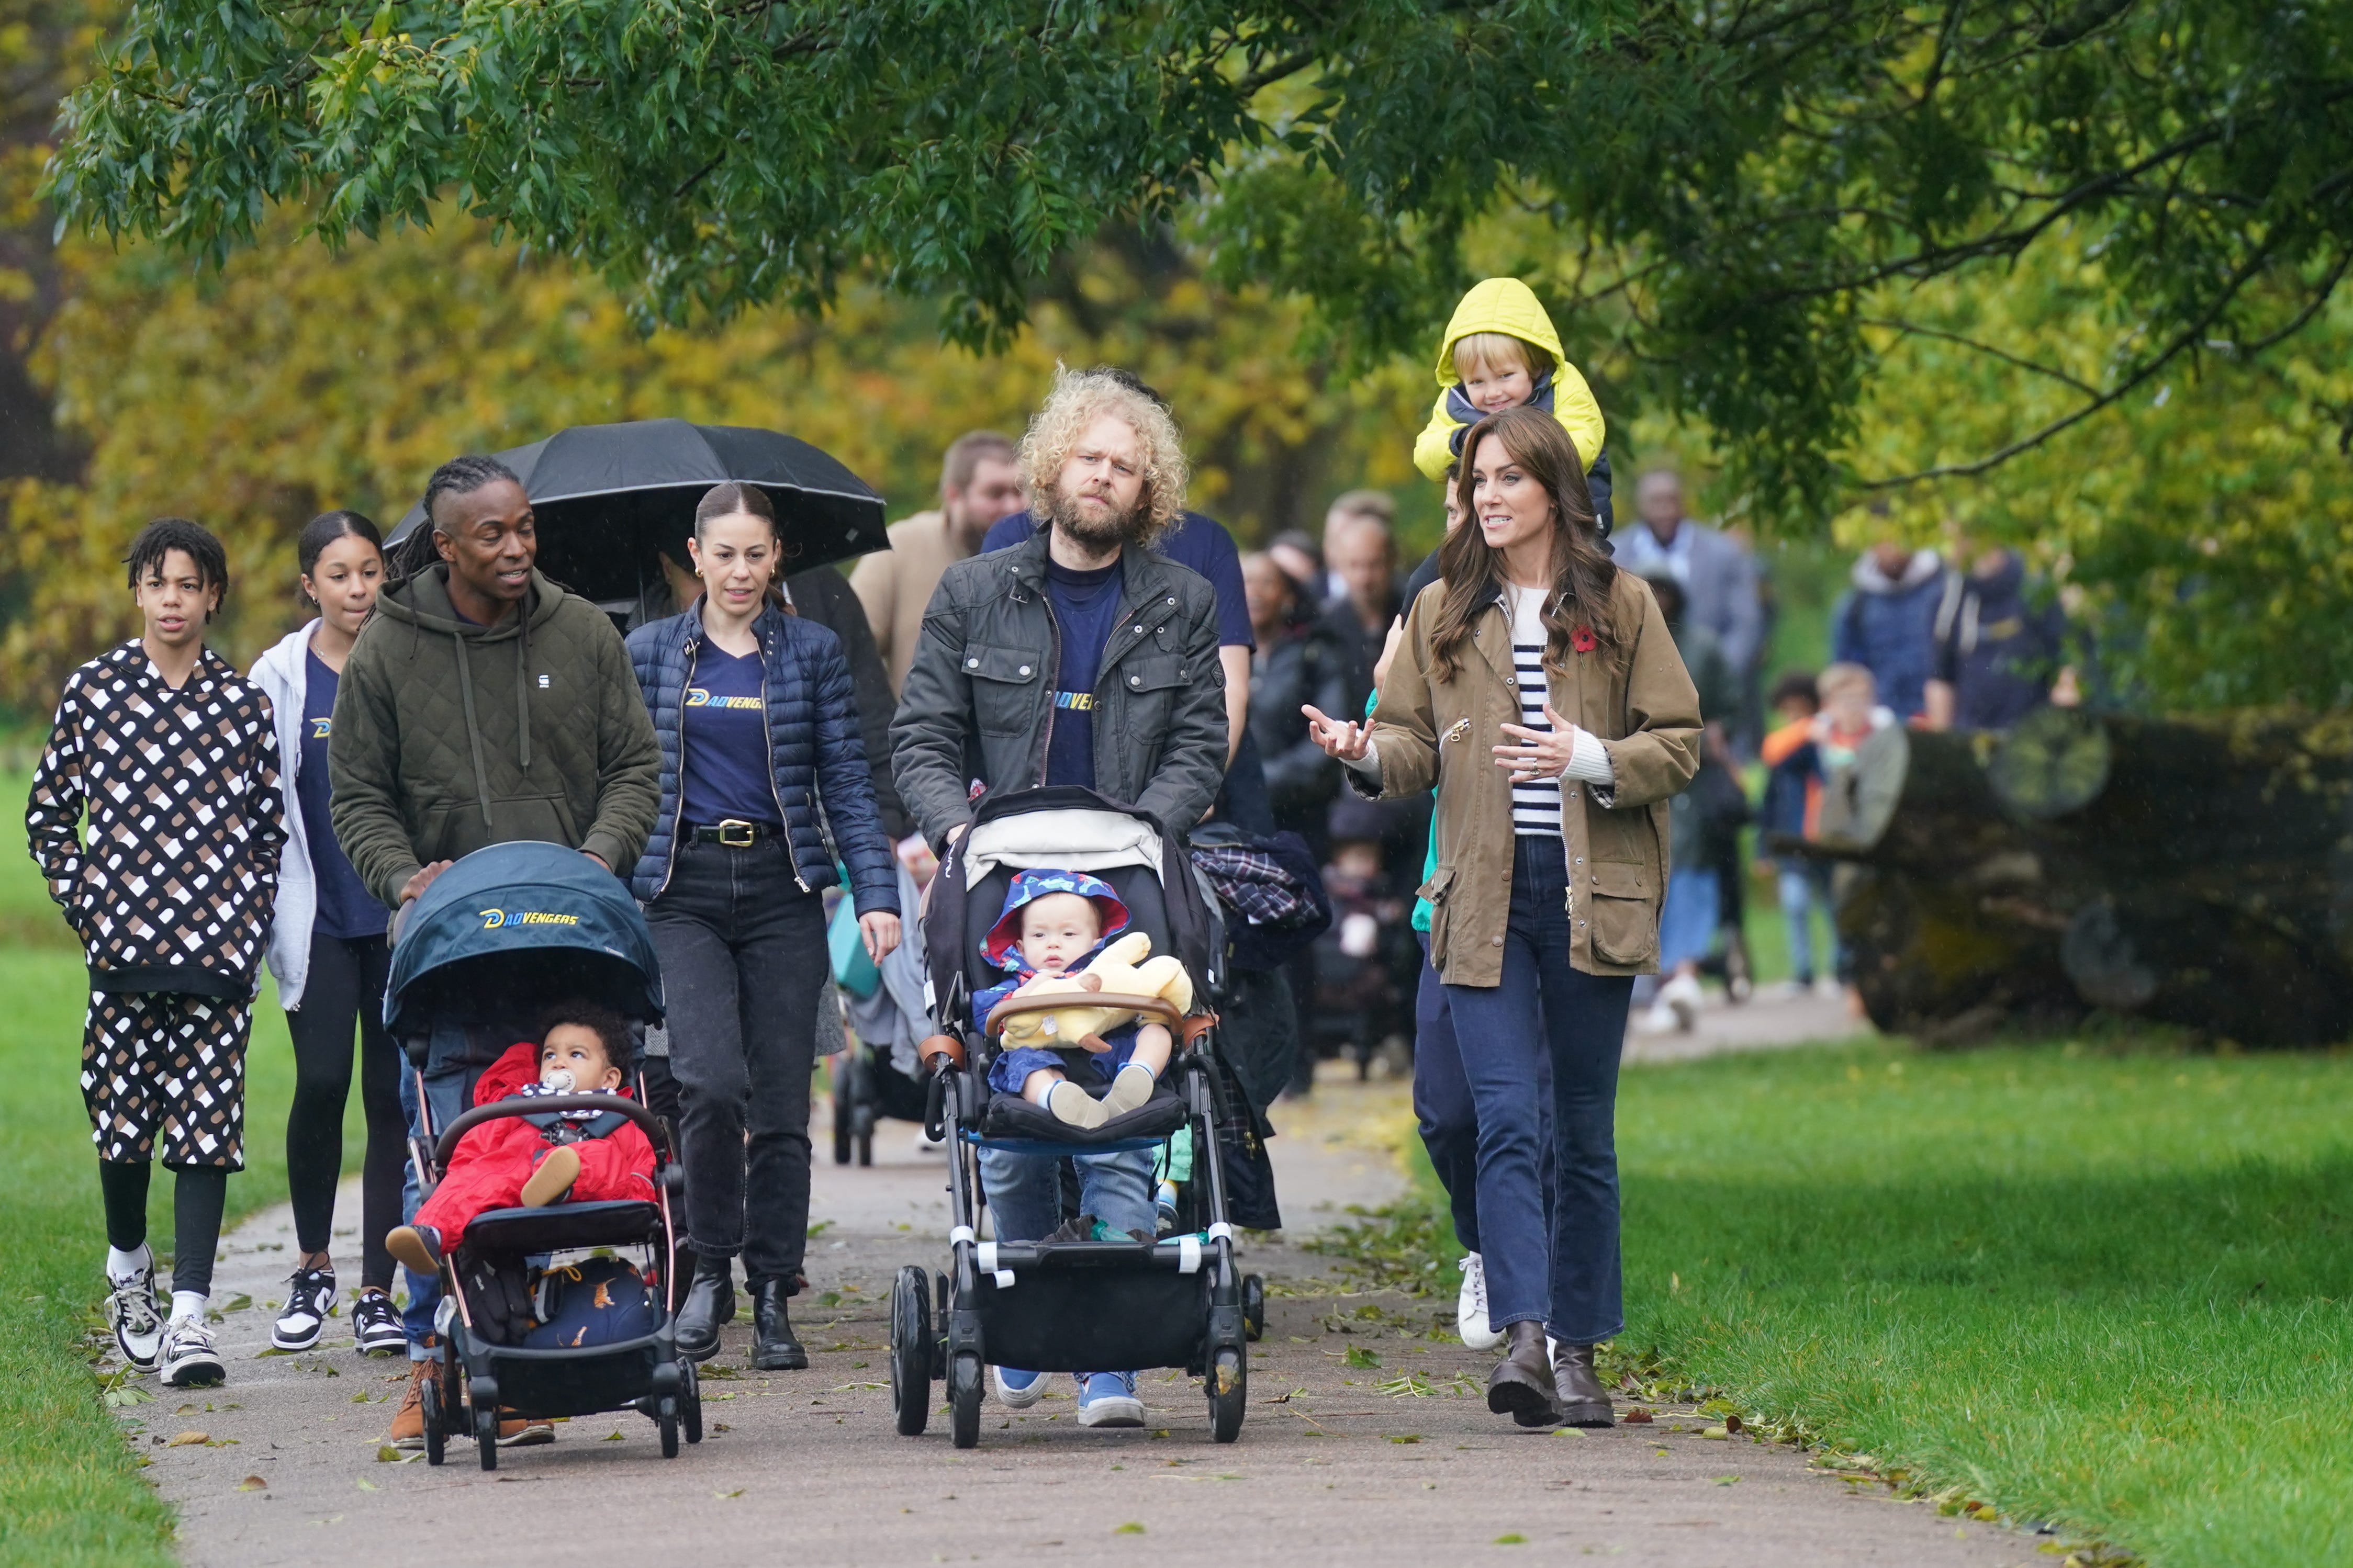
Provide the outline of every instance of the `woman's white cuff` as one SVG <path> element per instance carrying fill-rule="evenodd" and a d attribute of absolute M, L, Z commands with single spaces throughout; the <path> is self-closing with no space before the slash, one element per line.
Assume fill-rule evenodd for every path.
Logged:
<path fill-rule="evenodd" d="M 1371 737 L 1367 735 L 1366 754 L 1362 758 L 1347 759 L 1346 765 L 1377 784 L 1381 777 L 1381 767 L 1377 754 L 1377 745 Z"/>
<path fill-rule="evenodd" d="M 1598 737 L 1581 728 L 1573 726 L 1573 753 L 1564 771 L 1567 775 L 1593 784 L 1608 786 L 1615 783 L 1614 765 L 1608 751 Z"/>

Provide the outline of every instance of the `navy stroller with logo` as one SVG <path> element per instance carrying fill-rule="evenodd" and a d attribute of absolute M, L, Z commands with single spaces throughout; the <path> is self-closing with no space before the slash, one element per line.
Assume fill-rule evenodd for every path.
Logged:
<path fill-rule="evenodd" d="M 1213 902 L 1194 875 L 1183 844 L 1145 814 L 1076 787 L 1055 786 L 985 799 L 971 827 L 949 851 L 931 889 L 925 934 L 936 1033 L 920 1047 L 929 1079 L 929 1129 L 947 1141 L 951 1212 L 949 1272 L 902 1268 L 892 1288 L 891 1380 L 898 1432 L 915 1436 L 926 1428 L 934 1379 L 946 1381 L 953 1441 L 959 1449 L 977 1445 L 987 1365 L 1053 1372 L 1177 1366 L 1203 1378 L 1214 1440 L 1235 1441 L 1246 1410 L 1250 1307 L 1263 1310 L 1259 1281 L 1238 1271 L 1219 1154 L 1221 1131 L 1243 1113 L 1213 1057 L 1216 1016 L 1206 1007 L 1222 980 L 1222 939 Z M 1127 1008 L 1168 1026 L 1176 1048 L 1151 1099 L 1094 1130 L 1080 1130 L 1016 1095 L 992 1092 L 986 1077 L 1008 1016 L 1069 1005 L 1069 995 L 1006 999 L 987 1020 L 972 1016 L 971 996 L 1003 978 L 987 969 L 979 949 L 1017 870 L 1040 866 L 1085 872 L 1111 885 L 1156 953 L 1175 953 L 1195 983 L 1195 1013 L 1182 1017 L 1157 998 L 1094 994 L 1092 1004 Z M 984 1240 L 978 1151 L 985 1146 L 1052 1157 L 1158 1148 L 1190 1130 L 1193 1173 L 1180 1195 L 1176 1234 L 1155 1240 Z"/>
<path fill-rule="evenodd" d="M 488 1053 L 532 1037 L 546 1008 L 581 999 L 613 1008 L 638 1032 L 663 1016 L 658 962 L 641 912 L 621 881 L 575 850 L 550 843 L 520 842 L 487 847 L 457 861 L 408 909 L 393 955 L 385 1020 L 416 1070 L 426 1130 L 410 1149 L 421 1188 L 430 1191 L 470 1130 L 500 1118 L 593 1110 L 637 1123 L 654 1148 L 657 1167 L 652 1198 L 495 1209 L 479 1215 L 441 1264 L 440 1373 L 422 1388 L 422 1411 L 428 1463 L 441 1464 L 449 1438 L 474 1437 L 484 1470 L 496 1468 L 501 1417 L 549 1418 L 634 1408 L 655 1421 L 666 1458 L 702 1435 L 696 1371 L 674 1346 L 670 1196 L 679 1178 L 669 1125 L 648 1110 L 641 1079 L 627 1096 L 578 1094 L 500 1100 L 437 1121 L 427 1070 L 448 1089 L 451 1060 L 473 1060 L 459 1087 L 466 1105 Z M 543 1329 L 561 1308 L 566 1283 L 584 1280 L 601 1307 L 615 1296 L 645 1298 L 627 1337 L 596 1343 L 548 1343 Z"/>

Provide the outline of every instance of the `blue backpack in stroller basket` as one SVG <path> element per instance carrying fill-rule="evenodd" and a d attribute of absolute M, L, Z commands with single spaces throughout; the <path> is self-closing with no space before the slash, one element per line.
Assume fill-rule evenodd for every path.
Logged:
<path fill-rule="evenodd" d="M 1082 871 L 1109 883 L 1157 953 L 1175 953 L 1203 998 L 1216 994 L 1223 976 L 1218 920 L 1180 842 L 1148 815 L 1078 787 L 1053 786 L 985 798 L 971 827 L 949 851 L 931 888 L 925 935 L 936 1032 L 920 1046 L 929 1092 L 927 1128 L 948 1142 L 951 1268 L 939 1277 L 916 1265 L 901 1269 L 892 1294 L 892 1389 L 898 1432 L 913 1436 L 925 1430 L 934 1379 L 945 1379 L 955 1447 L 977 1445 L 986 1369 L 991 1363 L 1048 1372 L 1175 1366 L 1203 1377 L 1214 1440 L 1235 1441 L 1246 1409 L 1249 1341 L 1264 1315 L 1261 1282 L 1238 1271 L 1219 1154 L 1220 1130 L 1237 1118 L 1230 1075 L 1214 1055 L 1215 1016 L 1199 1000 L 1184 1018 L 1156 998 L 1096 994 L 1091 1000 L 1165 1022 L 1176 1044 L 1169 1067 L 1149 1100 L 1091 1131 L 1079 1129 L 1015 1095 L 991 1093 L 986 1073 L 999 1047 L 993 1031 L 1008 1015 L 1068 1005 L 1069 996 L 1006 1000 L 988 1021 L 973 1017 L 970 998 L 1002 977 L 987 970 L 978 949 L 1017 870 L 1039 866 Z M 1195 1159 L 1178 1210 L 1181 1234 L 1160 1238 L 997 1241 L 979 1237 L 981 1148 L 1051 1156 L 1156 1149 L 1188 1132 Z"/>
<path fill-rule="evenodd" d="M 643 918 L 623 882 L 575 850 L 553 843 L 520 842 L 490 847 L 458 860 L 409 909 L 392 957 L 385 1021 L 417 1071 L 426 1131 L 410 1149 L 422 1189 L 440 1180 L 465 1133 L 495 1119 L 594 1110 L 642 1129 L 656 1152 L 654 1197 L 496 1209 L 479 1215 L 442 1263 L 441 1368 L 420 1391 L 427 1463 L 442 1464 L 449 1437 L 474 1437 L 483 1470 L 496 1469 L 501 1415 L 543 1418 L 633 1408 L 656 1421 L 665 1458 L 702 1436 L 697 1372 L 674 1345 L 671 1195 L 679 1182 L 669 1125 L 647 1109 L 641 1079 L 628 1097 L 583 1094 L 508 1099 L 470 1108 L 437 1128 L 425 1069 L 451 1043 L 532 1039 L 541 1016 L 561 1001 L 587 1000 L 610 1007 L 639 1029 L 663 1017 L 658 961 Z M 585 1251 L 600 1256 L 552 1262 L 550 1256 Z"/>

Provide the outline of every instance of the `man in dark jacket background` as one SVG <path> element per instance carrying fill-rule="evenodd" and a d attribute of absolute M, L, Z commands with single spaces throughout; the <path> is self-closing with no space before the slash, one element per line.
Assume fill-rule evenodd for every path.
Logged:
<path fill-rule="evenodd" d="M 1048 784 L 1080 784 L 1143 808 L 1180 836 L 1197 825 L 1216 796 L 1227 757 L 1227 721 L 1216 595 L 1208 580 L 1147 548 L 1182 511 L 1187 463 L 1169 414 L 1129 381 L 1108 372 L 1062 372 L 1021 447 L 1023 479 L 1047 527 L 1020 544 L 950 565 L 932 597 L 892 732 L 898 789 L 928 838 L 944 847 L 971 825 L 975 795 Z M 1000 1240 L 1039 1240 L 1060 1226 L 1058 1159 L 991 1148 L 980 1151 L 981 1173 Z M 1116 1231 L 1155 1232 L 1149 1151 L 1077 1156 L 1082 1210 Z M 1131 1371 L 1082 1373 L 1077 1403 L 1081 1426 L 1139 1426 L 1145 1420 Z M 1050 1374 L 1000 1366 L 995 1373 L 998 1398 L 1017 1409 L 1041 1399 Z"/>

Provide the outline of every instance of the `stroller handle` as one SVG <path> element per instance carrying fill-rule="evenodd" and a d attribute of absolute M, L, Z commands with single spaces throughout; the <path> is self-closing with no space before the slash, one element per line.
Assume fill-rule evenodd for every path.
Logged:
<path fill-rule="evenodd" d="M 432 1152 L 435 1164 L 446 1167 L 464 1134 L 488 1121 L 506 1118 L 575 1110 L 614 1111 L 638 1123 L 659 1152 L 665 1146 L 660 1121 L 637 1100 L 605 1093 L 574 1093 L 556 1095 L 507 1098 L 467 1110 L 441 1132 Z"/>
<path fill-rule="evenodd" d="M 1009 996 L 998 1003 L 984 1024 L 990 1034 L 1001 1034 L 1001 1020 L 1026 1013 L 1058 1011 L 1075 1006 L 1131 1011 L 1164 1021 L 1173 1031 L 1182 1029 L 1185 1016 L 1162 997 L 1105 992 L 1058 993 L 1029 996 Z"/>

